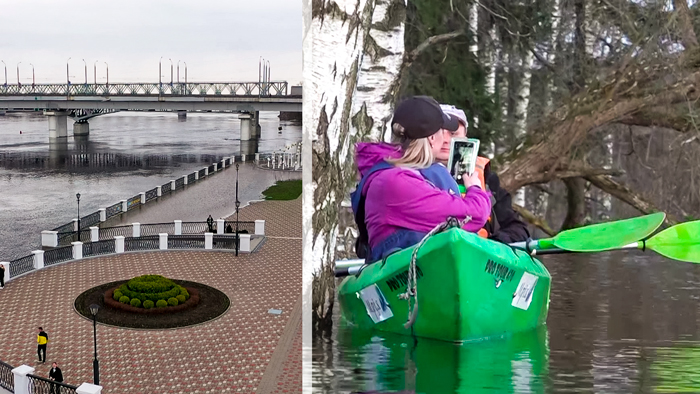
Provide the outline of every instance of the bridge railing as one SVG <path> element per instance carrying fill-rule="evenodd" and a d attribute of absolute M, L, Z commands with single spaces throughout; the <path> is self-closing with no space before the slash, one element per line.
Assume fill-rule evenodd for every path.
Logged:
<path fill-rule="evenodd" d="M 269 97 L 288 96 L 288 83 L 284 80 L 274 82 L 199 82 L 149 83 L 61 84 L 0 84 L 0 95 L 62 96 L 195 96 L 248 96 Z"/>

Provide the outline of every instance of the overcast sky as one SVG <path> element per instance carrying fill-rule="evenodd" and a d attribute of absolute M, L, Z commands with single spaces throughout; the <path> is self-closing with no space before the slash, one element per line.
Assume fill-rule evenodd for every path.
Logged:
<path fill-rule="evenodd" d="M 101 1 L 73 0 L 1 0 L 0 5 L 0 59 L 6 63 L 8 83 L 16 83 L 18 61 L 21 83 L 32 83 L 32 63 L 37 83 L 65 83 L 68 58 L 71 83 L 85 82 L 85 62 L 87 66 L 88 82 L 92 84 L 96 60 L 98 84 L 106 81 L 106 61 L 109 65 L 109 82 L 158 82 L 159 60 L 162 56 L 162 81 L 171 82 L 171 58 L 173 63 L 173 79 L 177 81 L 177 62 L 180 61 L 180 80 L 184 82 L 184 70 L 186 61 L 188 82 L 250 82 L 258 80 L 258 64 L 261 56 L 270 62 L 272 80 L 284 80 L 297 85 L 302 79 L 301 37 L 302 33 L 302 2 L 298 0 L 138 0 Z M 0 62 L 0 83 L 4 83 L 4 65 Z"/>

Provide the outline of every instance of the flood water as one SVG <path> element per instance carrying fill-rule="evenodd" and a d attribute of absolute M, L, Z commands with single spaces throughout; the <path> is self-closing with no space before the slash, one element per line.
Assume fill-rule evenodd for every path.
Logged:
<path fill-rule="evenodd" d="M 0 234 L 0 261 L 8 261 L 30 254 L 31 250 L 40 249 L 41 230 L 50 230 L 66 223 L 77 217 L 76 193 L 80 193 L 80 213 L 81 217 L 214 163 L 225 157 L 258 152 L 271 152 L 301 141 L 301 124 L 289 121 L 280 121 L 276 112 L 261 112 L 261 139 L 257 142 L 240 144 L 240 122 L 237 114 L 189 113 L 185 121 L 180 121 L 174 113 L 131 113 L 123 112 L 96 117 L 90 120 L 90 134 L 86 137 L 73 137 L 72 120 L 68 121 L 68 137 L 51 142 L 49 138 L 47 118 L 39 113 L 11 113 L 0 117 Z M 144 222 L 169 222 L 175 219 L 204 221 L 209 214 L 216 218 L 233 213 L 235 169 L 228 169 L 188 188 L 193 192 L 179 191 L 163 198 L 170 201 L 167 210 L 157 208 L 160 202 L 140 207 L 138 215 L 129 212 L 127 220 Z M 262 170 L 249 163 L 240 168 L 239 199 L 243 203 L 260 198 L 263 190 L 284 176 L 275 171 Z"/>
<path fill-rule="evenodd" d="M 661 393 L 700 392 L 700 266 L 666 259 L 649 251 L 618 251 L 599 254 L 549 255 L 540 257 L 552 275 L 550 312 L 545 326 L 510 337 L 460 345 L 419 338 L 416 343 L 411 337 L 354 330 L 344 325 L 337 313 L 332 334 L 314 333 L 313 362 L 314 391 L 320 393 L 381 392 L 460 393 Z"/>

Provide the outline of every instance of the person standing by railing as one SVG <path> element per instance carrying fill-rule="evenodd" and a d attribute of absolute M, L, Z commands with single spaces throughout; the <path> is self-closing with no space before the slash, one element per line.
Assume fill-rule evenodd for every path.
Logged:
<path fill-rule="evenodd" d="M 56 382 L 62 383 L 63 381 L 63 377 L 61 369 L 58 367 L 57 362 L 53 362 L 52 364 L 52 368 L 49 373 L 49 379 L 50 379 Z M 59 386 L 54 384 L 52 384 L 52 388 L 51 393 L 54 394 L 59 394 Z"/>
<path fill-rule="evenodd" d="M 0 264 L 0 289 L 3 289 L 4 287 L 4 279 L 5 269 L 4 265 Z"/>

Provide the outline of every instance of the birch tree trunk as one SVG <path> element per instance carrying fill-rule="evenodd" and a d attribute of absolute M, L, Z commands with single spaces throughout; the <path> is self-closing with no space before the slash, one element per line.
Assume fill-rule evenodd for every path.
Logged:
<path fill-rule="evenodd" d="M 354 163 L 354 143 L 363 140 L 377 140 L 387 136 L 387 124 L 391 118 L 395 93 L 398 89 L 399 71 L 403 62 L 406 0 L 315 0 L 312 4 L 311 32 L 312 36 L 311 52 L 313 59 L 305 79 L 311 90 L 309 104 L 311 129 L 305 128 L 305 133 L 311 134 L 312 176 L 304 192 L 304 218 L 305 222 L 304 259 L 313 272 L 312 287 L 313 325 L 320 328 L 330 327 L 335 289 L 333 270 L 338 235 L 345 233 L 339 227 L 339 214 L 342 202 L 356 184 L 356 167 Z"/>

